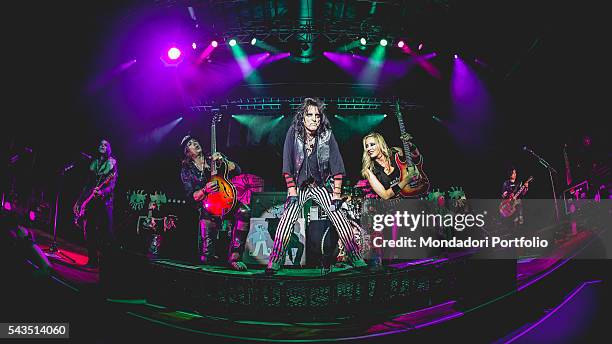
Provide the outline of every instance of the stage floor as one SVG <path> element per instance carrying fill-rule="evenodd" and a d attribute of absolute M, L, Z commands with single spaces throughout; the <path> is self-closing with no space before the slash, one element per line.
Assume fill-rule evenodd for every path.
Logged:
<path fill-rule="evenodd" d="M 322 322 L 266 321 L 248 316 L 221 317 L 204 312 L 155 303 L 136 293 L 125 297 L 121 295 L 108 295 L 100 286 L 99 271 L 82 268 L 86 258 L 86 250 L 82 247 L 58 239 L 58 245 L 61 253 L 75 262 L 56 257 L 50 259 L 53 271 L 53 281 L 57 287 L 71 291 L 62 297 L 67 302 L 78 302 L 84 297 L 96 300 L 95 307 L 103 307 L 102 315 L 110 317 L 103 320 L 113 324 L 120 318 L 126 324 L 155 328 L 154 333 L 171 338 L 174 332 L 186 337 L 201 336 L 211 336 L 220 340 L 291 341 L 295 340 L 314 341 L 372 339 L 387 335 L 393 335 L 398 338 L 408 335 L 412 338 L 440 339 L 445 335 L 462 336 L 472 336 L 476 342 L 491 342 L 515 334 L 516 330 L 524 327 L 526 319 L 534 320 L 544 316 L 546 311 L 562 303 L 577 288 L 588 280 L 590 276 L 584 276 L 584 265 L 570 259 L 592 236 L 592 232 L 584 231 L 566 241 L 559 252 L 548 258 L 525 258 L 517 261 L 516 290 L 489 302 L 466 309 L 456 300 L 451 299 L 431 304 L 419 309 L 382 316 L 365 311 L 351 318 Z M 256 277 L 263 275 L 263 268 L 240 272 L 223 267 L 205 266 L 167 259 L 157 259 L 151 263 L 195 271 L 229 276 Z M 297 279 L 322 278 L 321 269 L 292 269 L 282 269 L 278 279 Z M 37 243 L 43 250 L 49 247 L 52 239 L 46 232 L 33 230 Z M 500 319 L 476 335 L 469 330 L 481 322 L 487 322 L 491 316 Z M 335 268 L 330 276 L 338 276 L 354 274 L 349 267 Z M 384 267 L 391 270 L 405 268 L 406 263 Z M 592 282 L 587 289 L 600 288 Z M 91 306 L 91 301 L 83 304 Z M 127 325 L 114 324 L 119 327 Z"/>

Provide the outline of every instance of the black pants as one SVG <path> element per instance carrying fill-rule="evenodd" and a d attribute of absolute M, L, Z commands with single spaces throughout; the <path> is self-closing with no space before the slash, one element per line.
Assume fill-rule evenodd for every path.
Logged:
<path fill-rule="evenodd" d="M 84 222 L 84 231 L 88 253 L 89 263 L 97 264 L 99 261 L 99 253 L 113 247 L 115 243 L 115 238 L 113 230 L 113 209 L 112 205 L 107 205 L 100 201 L 97 201 L 88 209 L 86 218 Z"/>
<path fill-rule="evenodd" d="M 232 214 L 227 218 L 233 222 L 232 227 L 232 238 L 229 247 L 228 258 L 228 262 L 240 261 L 244 250 L 247 236 L 249 229 L 250 211 L 248 207 L 239 203 Z M 203 213 L 200 218 L 199 223 L 198 251 L 200 255 L 200 261 L 204 263 L 209 263 L 214 260 L 216 243 L 219 230 L 222 226 L 222 222 L 219 218 L 215 218 Z"/>

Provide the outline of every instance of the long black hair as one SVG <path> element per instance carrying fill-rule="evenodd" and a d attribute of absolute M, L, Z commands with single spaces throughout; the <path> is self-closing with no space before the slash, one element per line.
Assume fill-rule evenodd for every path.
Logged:
<path fill-rule="evenodd" d="M 305 136 L 304 116 L 309 106 L 314 106 L 318 109 L 321 119 L 319 127 L 316 133 L 317 136 L 323 132 L 330 129 L 331 127 L 330 123 L 324 111 L 324 105 L 322 101 L 316 98 L 305 98 L 302 103 L 298 108 L 293 119 L 292 126 L 296 132 L 299 137 L 303 139 Z"/>

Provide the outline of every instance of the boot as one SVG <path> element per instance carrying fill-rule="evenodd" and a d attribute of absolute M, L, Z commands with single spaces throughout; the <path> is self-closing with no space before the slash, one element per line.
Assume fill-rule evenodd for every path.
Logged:
<path fill-rule="evenodd" d="M 280 262 L 269 261 L 268 265 L 265 271 L 265 274 L 269 276 L 275 275 L 278 271 L 280 271 L 282 267 Z"/>

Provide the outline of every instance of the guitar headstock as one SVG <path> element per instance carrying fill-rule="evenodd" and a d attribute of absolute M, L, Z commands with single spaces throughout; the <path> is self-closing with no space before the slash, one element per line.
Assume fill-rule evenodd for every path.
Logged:
<path fill-rule="evenodd" d="M 219 122 L 220 122 L 223 115 L 222 114 L 222 113 L 217 110 L 218 111 L 213 111 L 212 122 L 211 124 L 214 125 Z"/>

